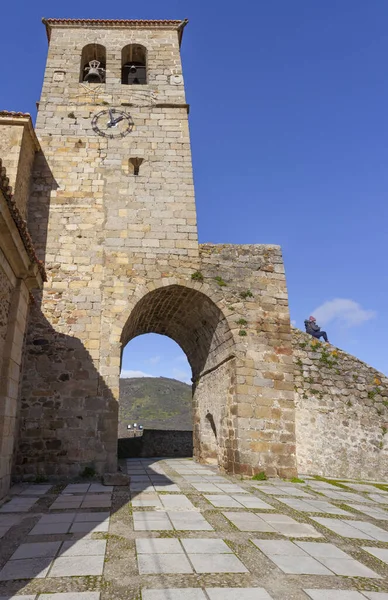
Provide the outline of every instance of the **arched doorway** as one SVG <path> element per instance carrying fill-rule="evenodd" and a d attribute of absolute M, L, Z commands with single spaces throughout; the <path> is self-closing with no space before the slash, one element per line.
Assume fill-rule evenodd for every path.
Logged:
<path fill-rule="evenodd" d="M 195 289 L 176 284 L 159 288 L 147 293 L 136 303 L 124 325 L 120 341 L 122 349 L 134 337 L 147 333 L 158 333 L 172 338 L 182 349 L 186 355 L 193 374 L 193 441 L 195 458 L 203 462 L 213 462 L 225 467 L 227 459 L 228 422 L 229 410 L 234 394 L 235 365 L 233 337 L 226 319 L 221 310 L 207 295 Z"/>

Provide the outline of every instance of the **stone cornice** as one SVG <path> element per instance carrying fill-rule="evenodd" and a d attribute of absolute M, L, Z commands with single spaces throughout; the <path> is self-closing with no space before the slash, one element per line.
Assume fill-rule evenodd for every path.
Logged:
<path fill-rule="evenodd" d="M 16 229 L 21 242 L 28 257 L 28 262 L 32 263 L 32 271 L 31 276 L 38 275 L 36 284 L 40 280 L 47 281 L 47 278 L 43 262 L 39 260 L 36 254 L 32 239 L 28 230 L 26 222 L 23 218 L 12 197 L 12 189 L 9 185 L 9 181 L 4 167 L 2 167 L 2 161 L 0 158 L 0 190 L 3 201 L 7 208 L 7 211 L 10 219 L 7 220 L 6 215 L 2 215 L 5 221 L 11 221 Z M 9 235 L 14 239 L 14 232 L 10 231 Z M 10 230 L 11 229 L 8 225 L 6 229 Z M 37 273 L 33 274 L 35 270 Z"/>

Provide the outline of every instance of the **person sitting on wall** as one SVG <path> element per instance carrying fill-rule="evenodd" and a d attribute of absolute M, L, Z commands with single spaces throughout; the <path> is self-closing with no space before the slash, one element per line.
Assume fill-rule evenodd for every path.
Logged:
<path fill-rule="evenodd" d="M 317 325 L 315 317 L 311 316 L 310 315 L 309 319 L 304 321 L 306 332 L 314 337 L 318 339 L 322 336 L 326 343 L 327 341 L 328 343 L 328 338 L 326 333 L 325 331 L 321 331 L 320 327 Z"/>

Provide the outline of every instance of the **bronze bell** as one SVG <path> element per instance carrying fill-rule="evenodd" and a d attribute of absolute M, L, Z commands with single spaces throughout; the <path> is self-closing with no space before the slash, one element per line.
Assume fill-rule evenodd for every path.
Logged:
<path fill-rule="evenodd" d="M 102 83 L 104 80 L 105 69 L 100 66 L 100 62 L 96 60 L 90 61 L 88 66 L 86 66 L 84 70 L 88 72 L 84 75 L 84 81 L 91 83 Z"/>

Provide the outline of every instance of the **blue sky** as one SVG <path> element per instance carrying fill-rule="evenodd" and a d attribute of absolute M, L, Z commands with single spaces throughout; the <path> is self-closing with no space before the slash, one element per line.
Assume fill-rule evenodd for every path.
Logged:
<path fill-rule="evenodd" d="M 21 5 L 9 3 L 2 7 L 3 26 L 1 41 L 3 61 L 0 105 L 6 109 L 28 111 L 35 115 L 35 103 L 39 98 L 47 48 L 41 17 L 92 18 L 190 18 L 183 39 L 182 54 L 187 95 L 191 108 L 190 121 L 200 242 L 273 243 L 282 245 L 285 262 L 292 320 L 303 329 L 303 319 L 313 313 L 328 331 L 331 342 L 387 373 L 388 363 L 386 348 L 388 277 L 387 261 L 388 107 L 388 4 L 386 0 L 328 0 L 319 3 L 308 0 L 242 0 L 237 4 L 229 0 L 206 2 L 199 0 L 143 0 L 140 4 L 117 0 L 113 5 L 100 0 L 60 3 L 38 0 Z M 173 369 L 186 373 L 178 378 L 189 378 L 189 368 L 176 344 L 159 336 L 142 336 L 130 342 L 124 355 L 124 370 L 175 377 Z"/>

